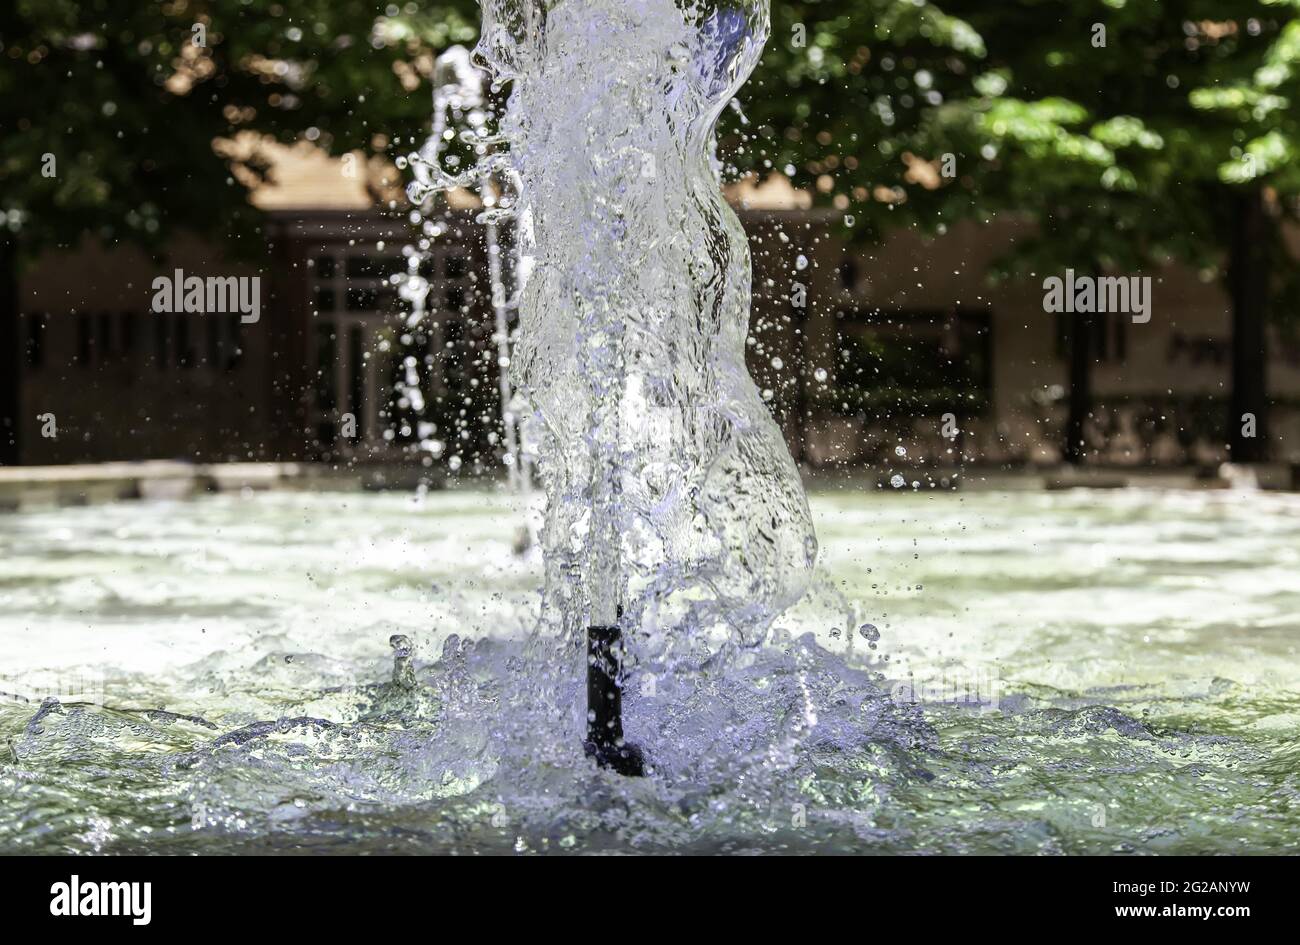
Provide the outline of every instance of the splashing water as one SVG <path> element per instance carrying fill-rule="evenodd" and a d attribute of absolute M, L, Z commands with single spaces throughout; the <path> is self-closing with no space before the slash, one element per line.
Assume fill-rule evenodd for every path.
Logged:
<path fill-rule="evenodd" d="M 480 156 L 471 172 L 475 191 L 488 211 L 479 218 L 485 225 L 489 283 L 494 317 L 494 340 L 497 347 L 500 403 L 506 465 L 511 489 L 528 499 L 532 486 L 532 450 L 518 421 L 520 407 L 508 376 L 512 339 L 509 317 L 518 307 L 517 288 L 523 277 L 517 240 L 507 251 L 499 240 L 500 206 L 517 187 L 517 180 L 508 168 L 489 154 L 500 139 L 487 131 L 490 112 L 484 90 L 484 77 L 471 63 L 469 50 L 454 45 L 438 56 L 434 63 L 432 130 L 419 152 L 398 159 L 398 167 L 412 166 L 415 178 L 407 192 L 413 206 L 410 218 L 421 225 L 419 243 L 403 248 L 408 270 L 389 277 L 410 309 L 405 328 L 409 331 L 425 327 L 429 283 L 421 273 L 421 267 L 431 260 L 431 246 L 447 229 L 435 212 L 435 197 L 455 187 L 471 182 L 466 174 L 454 179 L 443 170 L 443 152 L 453 135 L 452 124 L 458 119 L 464 126 L 459 137 Z M 417 417 L 424 416 L 424 382 L 416 356 L 406 355 L 398 391 Z M 443 444 L 430 439 L 432 424 L 421 424 L 420 447 L 438 456 Z"/>
<path fill-rule="evenodd" d="M 530 672 L 552 684 L 535 699 L 563 719 L 586 708 L 573 690 L 587 625 L 617 623 L 637 630 L 623 645 L 641 683 L 665 689 L 657 696 L 712 731 L 720 720 L 693 718 L 718 675 L 738 666 L 738 652 L 765 642 L 773 620 L 806 592 L 816 556 L 816 542 L 799 474 L 743 362 L 750 303 L 749 247 L 737 218 L 723 200 L 713 153 L 716 118 L 755 65 L 769 28 L 767 3 L 678 5 L 670 0 L 484 3 L 479 57 L 511 95 L 495 136 L 478 123 L 463 138 L 481 158 L 474 168 L 450 174 L 438 162 L 444 107 L 436 109 L 432 146 L 409 158 L 417 173 L 408 193 L 417 204 L 436 192 L 501 176 L 511 185 L 479 218 L 490 228 L 513 222 L 524 281 L 518 300 L 519 334 L 511 362 L 512 378 L 536 425 L 547 504 L 543 543 L 545 594 L 534 652 L 542 663 L 559 653 L 553 672 Z M 481 102 L 459 51 L 449 63 L 473 104 Z M 661 739 L 665 766 L 682 754 Z"/>
<path fill-rule="evenodd" d="M 757 62 L 770 25 L 766 1 L 676 3 L 671 0 L 572 0 L 564 3 L 487 0 L 478 50 L 499 83 L 513 84 L 502 130 L 522 186 L 515 212 L 532 269 L 521 301 L 521 334 L 514 361 L 515 378 L 542 425 L 541 463 L 548 499 L 545 545 L 548 608 L 570 640 L 585 625 L 623 622 L 639 630 L 634 651 L 642 666 L 673 672 L 718 636 L 750 645 L 760 642 L 771 621 L 805 592 L 817 552 L 805 496 L 792 459 L 744 364 L 750 297 L 749 249 L 738 219 L 722 199 L 713 153 L 716 118 Z"/>
<path fill-rule="evenodd" d="M 1293 495 L 1108 492 L 944 496 L 889 492 L 814 495 L 811 505 L 824 540 L 823 573 L 870 611 L 870 622 L 803 601 L 780 618 L 768 646 L 745 651 L 727 672 L 634 677 L 625 704 L 628 732 L 656 763 L 655 776 L 632 780 L 598 770 L 581 752 L 580 681 L 569 654 L 534 636 L 542 562 L 513 555 L 509 496 L 465 490 L 423 495 L 286 493 L 25 511 L 0 520 L 0 555 L 7 564 L 0 615 L 0 852 L 478 851 L 1281 852 L 1300 850 L 1299 703 L 1294 643 L 1300 503 Z"/>
<path fill-rule="evenodd" d="M 0 850 L 569 850 L 1182 851 L 1292 848 L 1300 841 L 1294 758 L 1297 700 L 1268 681 L 1290 660 L 1271 632 L 1297 604 L 1262 585 L 1236 589 L 1260 615 L 1253 665 L 1204 642 L 1204 662 L 1258 676 L 1239 685 L 1207 675 L 1173 685 L 1141 641 L 1162 628 L 1162 617 L 1119 628 L 1083 624 L 1089 574 L 1068 585 L 1018 542 L 1036 527 L 1057 561 L 1078 564 L 1077 543 L 1150 512 L 1171 561 L 1130 561 L 1133 585 L 1113 589 L 1115 614 L 1136 614 L 1152 580 L 1193 570 L 1203 534 L 1166 533 L 1186 526 L 1255 536 L 1263 519 L 1278 533 L 1232 552 L 1257 570 L 1295 543 L 1300 511 L 1278 501 L 1270 518 L 1198 497 L 1189 508 L 1119 508 L 1120 499 L 986 498 L 972 506 L 993 525 L 973 534 L 950 513 L 926 536 L 912 497 L 820 499 L 822 519 L 857 549 L 814 580 L 817 545 L 798 474 L 743 364 L 750 268 L 744 234 L 719 194 L 712 139 L 715 118 L 753 67 L 768 29 L 767 2 L 681 3 L 670 0 L 484 0 L 483 58 L 512 91 L 499 138 L 475 131 L 480 166 L 449 175 L 426 156 L 419 186 L 434 191 L 502 174 L 517 177 L 515 196 L 485 210 L 485 221 L 515 223 L 531 274 L 523 290 L 513 378 L 539 427 L 548 504 L 542 561 L 510 554 L 493 496 L 391 497 L 213 497 L 176 509 L 148 504 L 20 517 L 0 545 L 16 576 L 5 586 L 27 630 L 51 620 L 65 652 L 78 645 L 102 658 L 108 638 L 134 667 L 107 671 L 101 698 L 0 699 Z M 980 682 L 972 703 L 885 676 L 884 633 L 829 588 L 850 583 L 860 599 L 878 593 L 863 560 L 898 558 L 932 538 L 926 585 L 949 584 L 909 617 L 927 656 L 973 622 L 963 661 L 996 649 L 1019 687 L 992 707 Z M 652 760 L 655 777 L 629 780 L 598 769 L 584 754 L 582 627 L 618 615 L 633 632 L 624 726 Z M 1087 676 L 1078 648 L 1105 635 L 1116 649 Z M 1180 616 L 1168 635 L 1174 648 L 1197 629 Z"/>
<path fill-rule="evenodd" d="M 513 380 L 539 432 L 540 467 L 547 494 L 543 549 L 546 588 L 538 639 L 580 668 L 585 627 L 596 624 L 632 627 L 623 647 L 640 680 L 705 678 L 732 668 L 740 651 L 764 643 L 774 619 L 805 593 L 816 557 L 816 542 L 802 485 L 777 428 L 744 365 L 750 298 L 749 247 L 737 218 L 723 200 L 713 151 L 717 116 L 755 65 L 769 28 L 767 3 L 678 5 L 670 0 L 485 3 L 478 55 L 511 95 L 495 136 L 478 123 L 463 138 L 479 155 L 477 166 L 451 174 L 438 162 L 446 102 L 436 109 L 432 143 L 409 158 L 417 173 L 408 193 L 417 205 L 439 191 L 499 176 L 510 180 L 509 197 L 492 201 L 480 218 L 489 228 L 512 221 L 525 280 L 518 301 L 520 328 L 511 363 Z M 482 102 L 459 52 L 447 63 L 470 106 Z M 561 670 L 551 701 L 565 706 L 569 674 Z"/>

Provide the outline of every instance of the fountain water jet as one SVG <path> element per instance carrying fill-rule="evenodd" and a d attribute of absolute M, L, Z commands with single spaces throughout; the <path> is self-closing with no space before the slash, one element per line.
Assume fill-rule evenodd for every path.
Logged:
<path fill-rule="evenodd" d="M 430 245 L 445 229 L 434 217 L 433 198 L 456 187 L 472 187 L 486 209 L 479 219 L 485 226 L 489 284 L 494 318 L 493 338 L 498 354 L 498 382 L 506 466 L 511 490 L 527 500 L 532 490 L 532 462 L 518 418 L 518 405 L 508 373 L 511 348 L 510 314 L 518 307 L 517 287 L 523 281 L 517 247 L 505 250 L 500 239 L 499 224 L 511 218 L 509 193 L 518 187 L 510 168 L 495 156 L 492 149 L 502 142 L 487 130 L 490 112 L 481 71 L 473 67 L 470 51 L 456 44 L 439 55 L 434 64 L 431 132 L 419 151 L 399 160 L 399 166 L 411 165 L 416 180 L 408 188 L 413 220 L 422 224 L 422 238 L 417 246 L 406 246 L 407 271 L 390 277 L 411 309 L 405 327 L 414 328 L 425 319 L 429 283 L 420 273 L 420 267 L 431 259 Z M 464 125 L 458 138 L 473 149 L 479 158 L 467 174 L 449 175 L 443 168 L 444 152 L 457 117 Z M 414 359 L 408 356 L 401 392 L 419 414 L 423 413 L 424 397 Z M 524 546 L 532 543 L 531 529 L 525 524 L 520 540 Z M 502 173 L 509 179 L 504 182 L 497 181 Z"/>
<path fill-rule="evenodd" d="M 606 674 L 611 653 L 639 671 L 670 673 L 716 657 L 721 650 L 761 643 L 775 617 L 804 594 L 816 559 L 816 542 L 798 471 L 744 364 L 751 281 L 748 245 L 738 219 L 721 197 L 714 134 L 718 116 L 756 64 L 769 29 L 768 0 L 481 0 L 484 26 L 476 53 L 511 94 L 500 129 L 520 185 L 515 215 L 530 276 L 522 291 L 512 376 L 541 428 L 539 469 L 547 492 L 544 613 L 577 650 L 589 653 L 589 678 Z M 605 705 L 592 705 L 589 719 L 605 717 Z"/>

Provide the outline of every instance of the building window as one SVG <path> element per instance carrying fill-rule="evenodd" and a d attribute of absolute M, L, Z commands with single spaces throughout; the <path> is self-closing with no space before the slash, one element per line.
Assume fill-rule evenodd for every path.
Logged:
<path fill-rule="evenodd" d="M 126 357 L 130 358 L 134 351 L 138 327 L 137 324 L 138 316 L 135 311 L 119 313 L 119 332 L 121 344 L 121 349 Z"/>
<path fill-rule="evenodd" d="M 82 367 L 88 367 L 92 360 L 92 342 L 90 318 L 88 314 L 79 311 L 75 314 L 76 326 L 76 363 Z"/>
<path fill-rule="evenodd" d="M 850 310 L 838 313 L 841 355 L 835 390 L 823 396 L 824 408 L 873 414 L 881 410 L 913 412 L 918 415 L 939 414 L 960 403 L 967 412 L 982 413 L 990 403 L 992 390 L 991 315 L 988 311 Z"/>
<path fill-rule="evenodd" d="M 169 359 L 169 334 L 170 319 L 164 314 L 154 314 L 154 355 L 157 368 L 161 371 L 167 370 Z"/>
<path fill-rule="evenodd" d="M 114 352 L 112 322 L 112 315 L 108 312 L 100 312 L 96 317 L 96 338 L 95 345 L 98 349 L 100 362 L 107 362 Z"/>
<path fill-rule="evenodd" d="M 333 412 L 337 407 L 338 401 L 335 371 L 337 356 L 337 337 L 332 325 L 318 325 L 316 329 L 316 362 L 317 366 L 316 397 L 317 407 L 324 412 Z M 332 442 L 334 435 L 332 431 L 328 437 L 321 437 L 325 442 Z M 333 429 L 333 421 L 330 419 L 330 428 Z"/>
<path fill-rule="evenodd" d="M 207 354 L 206 360 L 209 370 L 221 370 L 222 352 L 222 320 L 217 314 L 210 314 L 205 318 L 206 328 Z"/>
<path fill-rule="evenodd" d="M 319 256 L 314 261 L 313 266 L 317 278 L 322 279 L 333 279 L 336 271 L 336 262 L 333 256 Z"/>
<path fill-rule="evenodd" d="M 26 364 L 33 369 L 43 368 L 45 361 L 46 340 L 48 325 L 48 313 L 29 313 L 26 319 L 27 325 Z"/>
<path fill-rule="evenodd" d="M 402 259 L 389 255 L 374 256 L 370 255 L 354 255 L 347 258 L 345 273 L 347 279 L 386 279 L 391 273 L 405 269 L 405 263 Z"/>
<path fill-rule="evenodd" d="M 357 441 L 364 440 L 366 421 L 364 398 L 365 381 L 364 332 L 361 326 L 353 326 L 349 332 L 349 409 L 355 418 Z"/>
<path fill-rule="evenodd" d="M 844 289 L 851 291 L 857 288 L 859 278 L 859 266 L 856 260 L 852 259 L 845 259 L 838 268 L 841 284 Z"/>
<path fill-rule="evenodd" d="M 179 367 L 187 369 L 193 367 L 195 357 L 191 345 L 190 314 L 182 312 L 174 314 L 175 322 L 175 338 L 176 360 Z"/>
<path fill-rule="evenodd" d="M 1124 313 L 1106 312 L 1087 315 L 1090 322 L 1089 346 L 1092 360 L 1099 363 L 1124 363 L 1127 357 L 1127 324 L 1130 316 Z M 1060 312 L 1056 314 L 1056 356 L 1058 360 L 1069 360 L 1076 314 Z"/>
<path fill-rule="evenodd" d="M 222 338 L 221 345 L 224 357 L 224 370 L 228 372 L 235 370 L 242 362 L 243 357 L 242 340 L 242 321 L 240 313 L 227 313 L 224 318 L 226 329 Z"/>
<path fill-rule="evenodd" d="M 366 288 L 348 288 L 346 295 L 346 307 L 349 312 L 373 310 L 376 306 L 378 295 L 377 290 Z"/>
<path fill-rule="evenodd" d="M 378 312 L 391 311 L 396 299 L 395 294 L 389 290 L 373 288 L 354 288 L 347 288 L 346 297 L 346 310 L 350 312 Z"/>

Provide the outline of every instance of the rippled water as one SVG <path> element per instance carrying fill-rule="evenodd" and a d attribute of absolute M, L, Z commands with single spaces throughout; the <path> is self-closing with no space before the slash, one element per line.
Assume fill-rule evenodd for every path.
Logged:
<path fill-rule="evenodd" d="M 473 491 L 414 496 L 291 493 L 61 509 L 0 516 L 0 691 L 0 720 L 0 850 L 135 852 L 302 850 L 441 851 L 1294 852 L 1300 842 L 1300 661 L 1300 498 L 1224 492 L 906 494 L 847 491 L 814 494 L 811 508 L 823 543 L 823 587 L 783 618 L 771 646 L 739 654 L 733 671 L 659 678 L 634 668 L 626 705 L 629 735 L 648 749 L 655 776 L 629 780 L 598 770 L 582 755 L 580 679 L 568 654 L 531 635 L 540 603 L 541 562 L 514 554 L 515 518 L 507 498 Z"/>

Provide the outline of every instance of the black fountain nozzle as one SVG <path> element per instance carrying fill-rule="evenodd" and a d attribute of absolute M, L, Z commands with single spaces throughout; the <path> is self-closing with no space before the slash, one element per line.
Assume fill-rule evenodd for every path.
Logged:
<path fill-rule="evenodd" d="M 622 630 L 616 625 L 594 625 L 587 628 L 587 693 L 588 719 L 587 738 L 584 745 L 588 757 L 593 757 L 599 766 L 625 776 L 638 777 L 645 775 L 644 757 L 636 745 L 625 742 L 622 723 Z"/>

